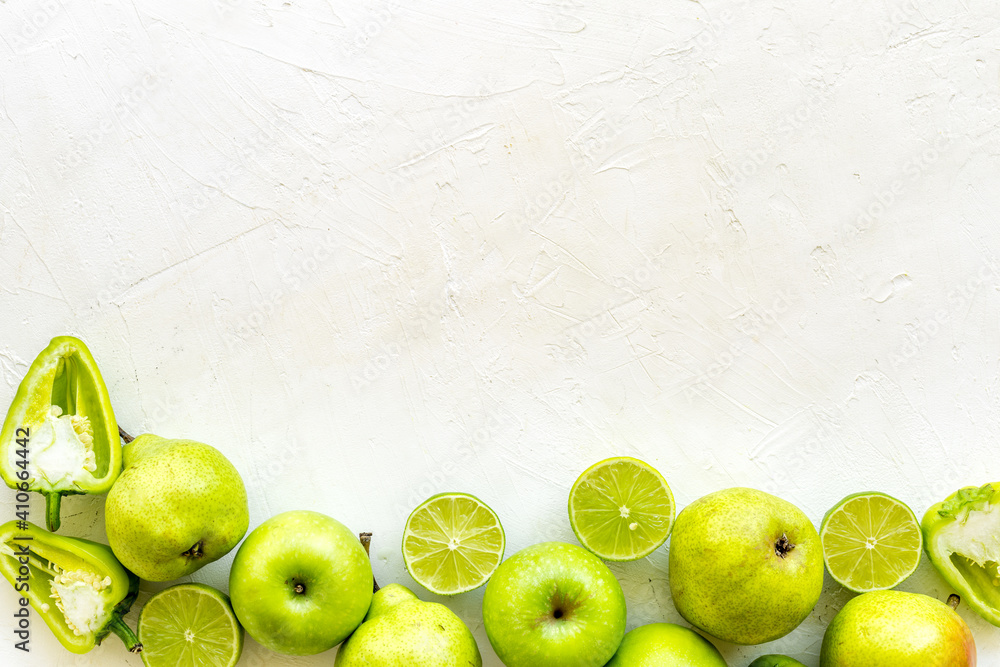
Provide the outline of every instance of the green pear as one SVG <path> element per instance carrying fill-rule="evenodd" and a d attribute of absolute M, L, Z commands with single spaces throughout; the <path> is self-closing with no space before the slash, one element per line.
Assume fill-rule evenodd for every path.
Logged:
<path fill-rule="evenodd" d="M 376 665 L 380 667 L 481 667 L 482 660 L 476 641 L 467 626 L 449 609 L 441 604 L 421 601 L 407 588 L 398 584 L 390 584 L 376 592 L 364 622 L 339 648 L 334 667 L 356 667 Z"/>
<path fill-rule="evenodd" d="M 246 490 L 238 471 L 223 454 L 209 445 L 189 440 L 171 440 L 147 433 L 138 437 L 123 448 L 124 469 L 107 496 L 105 515 L 107 537 L 113 552 L 123 565 L 141 578 L 150 581 L 170 581 L 189 574 L 225 555 L 237 545 L 247 531 L 249 520 Z"/>
<path fill-rule="evenodd" d="M 963 619 L 948 605 L 926 595 L 889 590 L 866 593 L 852 599 L 843 607 L 827 628 L 822 644 L 820 663 L 822 667 L 976 667 L 976 647 L 971 631 Z"/>
<path fill-rule="evenodd" d="M 748 667 L 806 667 L 800 662 L 790 657 L 776 654 L 767 654 L 759 657 L 749 664 Z"/>
<path fill-rule="evenodd" d="M 805 514 L 791 503 L 761 491 L 745 488 L 732 488 L 711 493 L 691 503 L 678 516 L 674 525 L 669 552 L 669 583 L 675 607 L 687 621 L 716 638 L 733 643 L 748 645 L 772 641 L 789 633 L 807 617 L 818 602 L 823 587 L 824 565 L 821 542 L 816 529 Z"/>

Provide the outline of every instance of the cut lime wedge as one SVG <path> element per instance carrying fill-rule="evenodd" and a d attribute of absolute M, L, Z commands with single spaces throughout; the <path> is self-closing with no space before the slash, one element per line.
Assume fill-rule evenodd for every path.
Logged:
<path fill-rule="evenodd" d="M 141 611 L 138 623 L 138 633 L 144 648 L 140 655 L 146 667 L 231 667 L 236 665 L 242 651 L 244 632 L 233 611 L 228 597 L 216 589 L 202 584 L 191 583 L 172 586 L 152 596 Z"/>
<path fill-rule="evenodd" d="M 671 532 L 676 509 L 672 493 L 665 479 L 650 465 L 634 458 L 618 457 L 602 461 L 590 467 L 577 479 L 570 492 L 568 504 L 569 516 L 572 527 L 581 544 L 600 558 L 612 561 L 628 561 L 645 557 L 664 543 Z"/>
<path fill-rule="evenodd" d="M 431 592 L 443 595 L 453 595 L 474 589 L 486 583 L 502 560 L 505 546 L 505 535 L 498 517 L 491 508 L 474 496 L 462 493 L 442 493 L 432 497 L 413 510 L 406 523 L 402 544 L 404 564 L 414 580 Z"/>
<path fill-rule="evenodd" d="M 836 581 L 848 589 L 859 593 L 892 588 L 899 584 L 915 571 L 921 558 L 922 538 L 919 522 L 910 508 L 901 501 L 879 492 L 864 492 L 847 496 L 829 511 L 823 519 L 820 534 L 827 570 Z"/>

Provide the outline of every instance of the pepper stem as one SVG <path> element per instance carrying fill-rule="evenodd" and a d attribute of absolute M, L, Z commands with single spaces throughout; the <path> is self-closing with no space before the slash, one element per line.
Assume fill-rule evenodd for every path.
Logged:
<path fill-rule="evenodd" d="M 364 532 L 359 534 L 359 538 L 370 560 L 370 544 L 372 536 L 372 532 Z M 376 592 L 381 588 L 373 576 L 373 592 Z"/>
<path fill-rule="evenodd" d="M 56 532 L 59 528 L 61 524 L 60 513 L 62 494 L 57 492 L 51 493 L 45 493 L 44 491 L 42 495 L 46 498 L 46 521 L 47 529 L 51 532 Z"/>
<path fill-rule="evenodd" d="M 109 626 L 110 630 L 122 640 L 128 650 L 133 653 L 140 653 L 143 649 L 143 645 L 128 625 L 123 621 L 121 617 L 116 615 L 113 618 Z"/>

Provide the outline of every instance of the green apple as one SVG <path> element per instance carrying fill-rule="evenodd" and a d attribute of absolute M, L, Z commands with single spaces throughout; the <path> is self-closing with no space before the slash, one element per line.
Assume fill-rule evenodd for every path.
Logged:
<path fill-rule="evenodd" d="M 482 661 L 475 639 L 466 625 L 449 609 L 441 604 L 421 601 L 407 588 L 398 584 L 389 584 L 375 593 L 369 611 L 362 624 L 339 648 L 334 667 L 368 667 L 374 665 L 381 667 L 481 667 Z"/>
<path fill-rule="evenodd" d="M 626 634 L 612 660 L 605 667 L 660 667 L 666 665 L 673 667 L 727 667 L 725 660 L 718 650 L 710 642 L 694 631 L 679 625 L 667 623 L 655 623 L 638 627 Z"/>
<path fill-rule="evenodd" d="M 866 593 L 852 599 L 840 611 L 827 628 L 821 648 L 821 667 L 976 667 L 976 647 L 971 631 L 963 619 L 950 606 L 926 595 L 887 590 Z"/>
<path fill-rule="evenodd" d="M 482 606 L 486 634 L 496 653 L 507 667 L 601 667 L 612 658 L 624 635 L 626 618 L 626 604 L 620 584 L 607 566 L 594 555 L 578 546 L 559 542 L 545 542 L 523 549 L 503 562 L 491 577 L 484 594 Z"/>
<path fill-rule="evenodd" d="M 146 433 L 137 437 L 123 448 L 124 469 L 106 498 L 105 525 L 109 543 L 115 555 L 122 564 L 141 578 L 150 581 L 170 581 L 189 574 L 225 555 L 237 545 L 247 531 L 249 520 L 246 490 L 238 471 L 223 454 L 209 445 L 189 440 L 173 440 Z"/>
<path fill-rule="evenodd" d="M 668 560 L 670 587 L 676 608 L 687 621 L 714 637 L 728 642 L 747 645 L 768 642 L 788 634 L 807 617 L 818 601 L 823 586 L 824 564 L 820 538 L 808 517 L 791 503 L 761 491 L 745 488 L 731 488 L 704 496 L 686 507 L 678 516 L 673 531 Z"/>
<path fill-rule="evenodd" d="M 806 667 L 801 662 L 787 656 L 775 654 L 768 654 L 757 658 L 747 667 Z"/>
<path fill-rule="evenodd" d="M 229 579 L 230 595 L 234 612 L 248 634 L 259 643 L 277 652 L 292 655 L 312 655 L 332 648 L 341 642 L 361 624 L 372 602 L 373 576 L 369 559 L 357 536 L 335 519 L 313 511 L 290 511 L 272 517 L 251 532 L 235 556 Z"/>

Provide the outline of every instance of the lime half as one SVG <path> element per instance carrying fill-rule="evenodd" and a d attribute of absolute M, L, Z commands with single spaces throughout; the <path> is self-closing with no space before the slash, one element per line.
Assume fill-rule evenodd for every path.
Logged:
<path fill-rule="evenodd" d="M 453 595 L 474 589 L 485 584 L 501 562 L 505 547 L 505 535 L 498 516 L 491 508 L 474 496 L 462 493 L 441 493 L 430 498 L 413 510 L 406 523 L 402 544 L 402 552 L 405 566 L 414 580 L 431 592 L 443 595 Z"/>
<path fill-rule="evenodd" d="M 228 597 L 214 588 L 199 583 L 191 583 L 172 586 L 152 596 L 141 611 L 138 623 L 138 634 L 144 647 L 140 655 L 147 667 L 231 667 L 237 664 L 243 647 L 244 632 L 233 611 Z"/>
<path fill-rule="evenodd" d="M 820 533 L 826 567 L 833 578 L 847 589 L 860 593 L 892 588 L 899 584 L 914 572 L 919 564 L 923 540 L 919 522 L 910 508 L 901 501 L 879 492 L 864 492 L 848 496 L 826 513 L 822 523 Z"/>
<path fill-rule="evenodd" d="M 612 561 L 629 561 L 647 556 L 665 542 L 672 529 L 676 508 L 671 490 L 663 477 L 651 466 L 637 459 L 626 457 L 618 457 L 602 461 L 590 467 L 577 479 L 570 492 L 568 504 L 569 516 L 572 527 L 581 544 L 600 558 Z"/>

